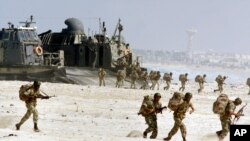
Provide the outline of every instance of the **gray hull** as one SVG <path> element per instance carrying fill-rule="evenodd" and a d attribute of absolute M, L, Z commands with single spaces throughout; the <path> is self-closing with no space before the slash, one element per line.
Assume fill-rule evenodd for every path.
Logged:
<path fill-rule="evenodd" d="M 66 77 L 66 71 L 64 67 L 52 66 L 0 66 L 0 80 L 15 80 L 28 81 L 32 81 L 36 80 L 50 82 L 57 82 L 70 83 L 74 83 Z"/>

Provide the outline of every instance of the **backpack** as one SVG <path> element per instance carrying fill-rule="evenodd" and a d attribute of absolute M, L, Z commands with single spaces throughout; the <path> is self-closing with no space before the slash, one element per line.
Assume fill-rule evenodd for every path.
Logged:
<path fill-rule="evenodd" d="M 24 94 L 24 93 L 32 87 L 32 84 L 25 84 L 27 85 L 22 85 L 19 90 L 19 99 L 23 101 L 26 101 L 30 98 L 28 96 Z"/>
<path fill-rule="evenodd" d="M 180 74 L 179 77 L 179 81 L 183 81 L 186 80 L 186 76 L 184 74 Z"/>
<path fill-rule="evenodd" d="M 217 83 L 223 83 L 222 80 L 223 79 L 221 75 L 218 75 L 215 80 Z"/>
<path fill-rule="evenodd" d="M 228 96 L 226 94 L 222 94 L 220 95 L 219 95 L 215 102 L 213 104 L 213 112 L 216 114 L 221 114 L 225 113 L 226 108 L 228 104 L 229 100 Z"/>
<path fill-rule="evenodd" d="M 142 114 L 140 115 L 144 116 L 146 115 L 146 113 L 145 108 L 151 106 L 152 106 L 153 102 L 153 98 L 148 95 L 144 96 L 141 106 L 139 110 L 138 115 Z M 153 108 L 152 109 L 153 111 Z"/>
<path fill-rule="evenodd" d="M 201 82 L 202 80 L 202 76 L 201 75 L 197 75 L 195 78 L 195 82 Z"/>
<path fill-rule="evenodd" d="M 250 78 L 248 78 L 246 83 L 249 87 L 250 85 Z"/>
<path fill-rule="evenodd" d="M 169 101 L 168 104 L 168 108 L 172 110 L 172 111 L 176 111 L 179 105 L 183 102 L 184 94 L 183 94 L 179 92 L 174 92 L 173 96 L 172 97 Z"/>
<path fill-rule="evenodd" d="M 171 81 L 171 77 L 169 73 L 165 73 L 163 77 L 163 80 L 167 81 Z"/>

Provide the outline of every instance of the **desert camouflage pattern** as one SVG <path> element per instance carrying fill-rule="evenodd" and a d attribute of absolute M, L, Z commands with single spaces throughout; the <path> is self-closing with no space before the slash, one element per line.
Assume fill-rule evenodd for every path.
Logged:
<path fill-rule="evenodd" d="M 152 86 L 151 84 L 150 89 L 154 90 L 154 89 L 157 84 L 157 89 L 158 91 L 160 86 L 159 81 L 161 77 L 160 71 L 153 71 L 153 73 L 149 76 L 152 83 Z"/>
<path fill-rule="evenodd" d="M 249 91 L 248 93 L 250 96 L 250 78 L 248 78 L 246 83 L 249 87 Z"/>
<path fill-rule="evenodd" d="M 198 74 L 195 78 L 195 83 L 196 81 L 199 85 L 198 93 L 202 92 L 202 91 L 204 88 L 204 83 L 207 81 L 205 79 L 206 75 L 204 74 L 203 76 L 199 75 Z"/>
<path fill-rule="evenodd" d="M 230 112 L 234 112 L 236 108 L 236 105 L 232 102 L 234 101 L 229 101 L 229 102 L 226 108 L 225 113 L 221 114 L 220 113 L 220 118 L 222 130 L 218 131 L 217 130 L 217 135 L 218 135 L 220 139 L 224 139 L 227 135 L 229 131 L 230 127 L 229 129 L 231 122 L 231 117 Z"/>
<path fill-rule="evenodd" d="M 142 85 L 140 89 L 143 89 L 144 90 L 148 88 L 148 80 L 149 76 L 148 75 L 148 71 L 147 73 L 146 71 L 142 73 L 140 78 L 142 82 Z"/>
<path fill-rule="evenodd" d="M 174 120 L 175 122 L 173 127 L 169 133 L 167 138 L 170 140 L 172 137 L 173 136 L 176 134 L 179 129 L 180 129 L 183 140 L 186 141 L 186 137 L 187 133 L 186 127 L 184 123 L 182 121 L 185 117 L 185 115 L 189 108 L 193 108 L 193 106 L 191 102 L 188 102 L 184 101 L 183 103 L 179 105 L 177 110 L 174 113 Z"/>
<path fill-rule="evenodd" d="M 171 80 L 173 80 L 172 77 L 173 76 L 169 73 L 164 73 L 163 79 L 166 83 L 167 86 L 164 87 L 164 90 L 168 90 L 170 88 Z"/>
<path fill-rule="evenodd" d="M 179 80 L 181 83 L 181 88 L 180 86 L 179 91 L 182 91 L 182 93 L 185 89 L 186 82 L 188 81 L 187 75 L 188 76 L 187 74 L 180 74 L 179 76 Z"/>
<path fill-rule="evenodd" d="M 183 102 L 184 94 L 178 92 L 174 92 L 173 96 L 172 97 L 169 101 L 168 104 L 168 108 L 173 111 L 176 111 L 179 105 Z"/>
<path fill-rule="evenodd" d="M 100 68 L 98 72 L 99 82 L 99 86 L 103 86 L 101 85 L 105 86 L 105 81 L 106 71 L 102 68 Z"/>
<path fill-rule="evenodd" d="M 119 87 L 123 86 L 125 78 L 126 78 L 126 70 L 118 70 L 116 76 L 117 80 L 116 83 L 116 87 L 121 88 Z"/>
<path fill-rule="evenodd" d="M 131 82 L 131 87 L 130 88 L 136 89 L 136 82 L 139 78 L 139 76 L 137 72 L 136 71 L 132 71 L 131 76 L 130 74 Z"/>
<path fill-rule="evenodd" d="M 154 111 L 147 115 L 145 117 L 146 125 L 147 123 L 148 127 L 144 132 L 144 135 L 149 133 L 152 132 L 151 136 L 150 137 L 151 139 L 155 139 L 157 137 L 158 133 L 157 119 L 157 115 L 156 114 L 161 112 L 160 109 L 162 108 L 162 104 L 159 102 L 156 103 L 156 101 L 155 103 L 153 99 L 152 103 L 153 101 Z"/>
<path fill-rule="evenodd" d="M 31 115 L 32 113 L 33 115 L 33 122 L 36 123 L 38 122 L 38 112 L 36 108 L 37 102 L 37 97 L 42 97 L 42 96 L 39 91 L 35 91 L 33 87 L 31 88 L 24 93 L 26 95 L 30 97 L 29 99 L 25 101 L 27 109 L 27 110 L 26 114 L 22 117 L 21 121 L 18 123 L 20 127 Z"/>
<path fill-rule="evenodd" d="M 218 92 L 222 93 L 223 91 L 223 86 L 224 82 L 227 77 L 226 76 L 222 77 L 221 75 L 218 75 L 215 80 L 216 81 L 218 85 L 218 89 L 215 89 L 214 92 L 220 91 Z"/>
<path fill-rule="evenodd" d="M 227 95 L 226 94 L 222 94 L 220 95 L 219 95 L 215 102 L 213 104 L 213 112 L 216 114 L 224 114 L 225 112 L 226 107 L 229 101 L 229 99 Z"/>

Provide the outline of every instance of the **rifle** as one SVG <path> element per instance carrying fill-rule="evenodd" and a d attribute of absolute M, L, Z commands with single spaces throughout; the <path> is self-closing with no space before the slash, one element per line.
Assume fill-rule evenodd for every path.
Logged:
<path fill-rule="evenodd" d="M 163 109 L 167 109 L 167 108 L 165 105 L 163 108 L 162 106 L 159 110 L 162 115 L 162 111 Z"/>
<path fill-rule="evenodd" d="M 52 97 L 57 97 L 55 95 L 51 96 L 50 96 L 44 92 L 40 90 L 40 92 L 44 94 L 42 97 L 37 97 L 43 99 L 48 99 Z"/>
<path fill-rule="evenodd" d="M 240 115 L 240 116 L 238 117 L 235 116 L 232 122 L 232 126 L 233 125 L 240 119 L 240 117 L 241 116 L 244 116 L 243 111 L 246 106 L 247 106 L 247 102 L 245 105 L 240 108 L 242 109 L 238 109 L 240 110 L 236 113 Z"/>

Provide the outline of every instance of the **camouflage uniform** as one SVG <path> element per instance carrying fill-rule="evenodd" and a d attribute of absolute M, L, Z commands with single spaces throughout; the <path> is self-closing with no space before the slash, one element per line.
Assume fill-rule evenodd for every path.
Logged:
<path fill-rule="evenodd" d="M 39 87 L 36 91 L 35 88 L 34 83 L 24 94 L 29 97 L 25 102 L 26 104 L 27 110 L 26 114 L 22 117 L 21 121 L 17 124 L 16 125 L 17 130 L 19 130 L 21 125 L 31 116 L 32 113 L 33 115 L 34 129 L 35 131 L 39 131 L 38 126 L 37 128 L 38 116 L 38 112 L 36 108 L 37 102 L 37 98 L 46 98 L 44 97 L 49 98 L 45 96 L 43 96 L 39 91 Z M 39 85 L 40 87 L 40 82 Z"/>
<path fill-rule="evenodd" d="M 167 86 L 164 87 L 164 90 L 168 90 L 170 87 L 171 82 L 172 78 L 172 73 L 170 71 L 170 74 L 165 74 L 167 75 L 165 79 L 164 79 L 166 83 Z"/>
<path fill-rule="evenodd" d="M 216 132 L 220 139 L 222 139 L 226 136 L 227 136 L 228 133 L 230 128 L 229 129 L 231 122 L 231 116 L 229 112 L 234 112 L 236 108 L 236 106 L 233 101 L 229 101 L 229 102 L 226 108 L 226 112 L 225 113 L 220 115 L 220 119 L 222 128 L 222 130 Z"/>
<path fill-rule="evenodd" d="M 223 77 L 219 78 L 219 81 L 217 81 L 218 85 L 218 89 L 214 90 L 214 92 L 220 91 L 221 94 L 223 90 L 223 85 L 226 78 L 226 76 L 225 76 L 222 78 Z"/>
<path fill-rule="evenodd" d="M 201 88 L 198 89 L 198 93 L 200 93 L 204 88 L 204 82 L 206 82 L 205 78 L 206 76 L 207 75 L 203 75 L 203 76 L 199 82 L 199 87 Z"/>
<path fill-rule="evenodd" d="M 248 77 L 247 82 L 246 84 L 249 86 L 249 90 L 248 94 L 250 95 L 250 78 L 249 79 Z"/>
<path fill-rule="evenodd" d="M 181 81 L 181 88 L 180 86 L 179 91 L 182 91 L 180 90 L 184 91 L 185 89 L 185 85 L 188 80 L 187 78 L 188 74 L 186 72 L 185 77 L 185 78 L 179 81 Z"/>
<path fill-rule="evenodd" d="M 136 86 L 136 81 L 139 77 L 136 71 L 133 71 L 131 75 L 130 74 L 131 80 L 131 88 L 134 88 L 135 90 Z"/>
<path fill-rule="evenodd" d="M 154 99 L 153 102 L 154 111 L 147 115 L 145 115 L 145 120 L 147 125 L 148 123 L 148 128 L 145 130 L 143 134 L 144 138 L 148 137 L 147 136 L 147 132 L 148 133 L 152 132 L 152 135 L 149 137 L 152 139 L 156 138 L 158 133 L 157 120 L 157 113 L 160 113 L 161 112 L 162 104 L 160 102 L 156 102 Z"/>
<path fill-rule="evenodd" d="M 193 105 L 190 101 L 188 103 L 185 99 L 184 102 L 178 106 L 178 109 L 174 112 L 173 116 L 174 114 L 174 119 L 175 123 L 173 127 L 169 133 L 168 132 L 168 137 L 166 138 L 164 138 L 164 140 L 169 141 L 172 137 L 172 136 L 176 134 L 179 129 L 181 130 L 181 134 L 183 139 L 183 141 L 186 141 L 186 133 L 187 135 L 186 127 L 182 121 L 185 117 L 185 115 L 189 108 L 193 108 L 191 109 L 194 110 Z"/>
<path fill-rule="evenodd" d="M 102 83 L 104 87 L 105 85 L 105 81 L 106 71 L 102 68 L 100 68 L 98 73 L 99 81 L 99 86 L 102 86 Z"/>
<path fill-rule="evenodd" d="M 141 77 L 142 81 L 143 85 L 142 83 L 141 89 L 145 89 L 144 90 L 147 88 L 148 84 L 147 80 L 148 78 L 148 73 L 146 72 L 144 73 L 143 73 Z"/>
<path fill-rule="evenodd" d="M 159 71 L 155 72 L 154 71 L 151 81 L 152 81 L 152 85 L 151 85 L 150 89 L 154 90 L 154 89 L 157 84 L 157 88 L 159 91 L 159 80 L 161 76 Z"/>

